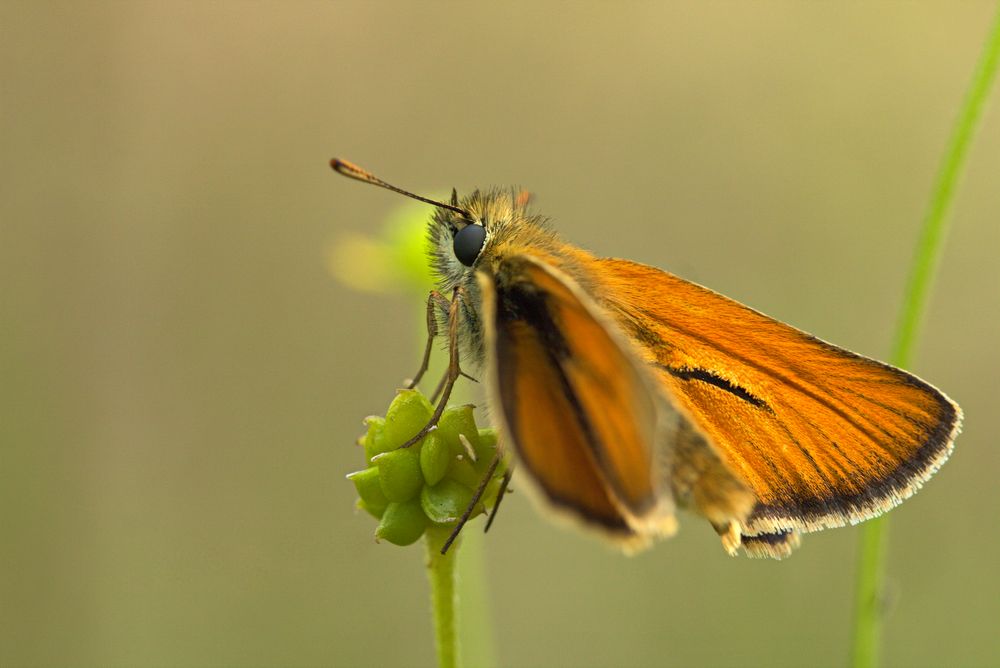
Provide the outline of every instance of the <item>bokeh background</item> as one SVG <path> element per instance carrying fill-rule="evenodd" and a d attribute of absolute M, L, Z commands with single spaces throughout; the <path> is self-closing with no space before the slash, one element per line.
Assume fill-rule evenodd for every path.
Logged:
<path fill-rule="evenodd" d="M 888 353 L 908 266 L 935 172 L 995 7 L 993 2 L 851 3 L 352 3 L 3 2 L 0 17 L 0 665 L 421 665 L 434 663 L 421 549 L 374 544 L 372 520 L 353 511 L 354 491 L 343 475 L 362 464 L 353 442 L 363 416 L 383 410 L 418 358 L 420 297 L 358 293 L 331 278 L 328 252 L 347 234 L 377 234 L 401 200 L 332 175 L 325 162 L 340 154 L 420 193 L 504 183 L 528 186 L 565 236 L 588 249 L 662 266 L 839 344 L 879 358 Z M 794 558 L 780 563 L 729 559 L 706 523 L 689 517 L 677 538 L 633 559 L 550 522 L 521 494 L 510 498 L 487 541 L 468 545 L 470 568 L 484 570 L 488 591 L 470 594 L 471 614 L 489 620 L 500 665 L 788 666 L 844 664 L 848 655 L 857 528 L 808 536 Z M 997 425 L 1000 352 L 1000 110 L 994 93 L 957 198 L 951 231 L 914 369 L 962 403 L 968 417 L 953 459 L 919 495 L 892 513 L 886 660 L 888 665 L 998 665 Z M 472 664 L 488 663 L 489 642 L 468 640 Z"/>

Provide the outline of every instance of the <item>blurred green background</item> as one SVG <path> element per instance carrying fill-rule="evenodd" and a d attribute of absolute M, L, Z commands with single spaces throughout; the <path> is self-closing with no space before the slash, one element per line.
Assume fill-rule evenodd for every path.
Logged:
<path fill-rule="evenodd" d="M 995 7 L 993 2 L 549 4 L 11 2 L 0 2 L 0 625 L 0 665 L 417 665 L 434 663 L 421 550 L 373 544 L 374 521 L 353 511 L 354 491 L 343 475 L 362 464 L 353 442 L 366 415 L 384 410 L 396 386 L 417 363 L 419 297 L 355 293 L 331 278 L 326 260 L 330 247 L 346 234 L 375 234 L 401 200 L 335 176 L 325 162 L 340 154 L 418 193 L 505 183 L 526 186 L 565 236 L 586 248 L 667 268 L 825 338 L 871 356 L 886 357 L 911 254 L 936 170 Z M 729 559 L 706 522 L 687 517 L 677 538 L 633 559 L 550 522 L 522 494 L 511 497 L 483 548 L 497 652 L 502 665 L 841 665 L 848 656 L 857 529 L 810 535 L 794 558 L 780 563 Z M 970 160 L 914 369 L 963 404 L 967 422 L 953 459 L 920 494 L 892 514 L 886 659 L 888 665 L 998 665 L 997 497 L 1000 342 L 1000 111 L 995 92 Z"/>

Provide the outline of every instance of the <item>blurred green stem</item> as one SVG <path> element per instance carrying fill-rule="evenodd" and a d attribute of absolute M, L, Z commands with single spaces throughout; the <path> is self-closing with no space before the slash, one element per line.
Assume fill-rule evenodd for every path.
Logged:
<path fill-rule="evenodd" d="M 462 549 L 458 556 L 458 568 L 461 575 L 458 579 L 458 593 L 463 621 L 461 644 L 463 663 L 480 668 L 494 668 L 497 664 L 491 619 L 489 589 L 485 551 L 486 535 L 475 527 L 462 536 Z"/>
<path fill-rule="evenodd" d="M 427 530 L 425 537 L 427 553 L 427 569 L 431 592 L 431 600 L 439 668 L 458 668 L 459 659 L 456 606 L 456 555 L 460 546 L 461 537 L 454 543 L 445 555 L 441 555 L 441 549 L 450 533 L 450 529 L 433 527 Z"/>
<path fill-rule="evenodd" d="M 904 368 L 910 365 L 913 351 L 925 313 L 930 289 L 942 250 L 948 215 L 954 196 L 956 185 L 966 163 L 968 151 L 1000 62 L 1000 9 L 986 37 L 986 43 L 964 101 L 931 197 L 907 286 L 893 347 L 891 363 Z M 852 661 L 855 668 L 870 668 L 878 665 L 883 607 L 883 578 L 888 520 L 884 517 L 868 522 L 863 526 L 859 553 Z"/>

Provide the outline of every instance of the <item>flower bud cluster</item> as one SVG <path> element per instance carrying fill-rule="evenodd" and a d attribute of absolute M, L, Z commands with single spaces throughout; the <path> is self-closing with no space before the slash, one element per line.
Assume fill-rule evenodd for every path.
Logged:
<path fill-rule="evenodd" d="M 470 504 L 497 451 L 497 436 L 493 429 L 477 429 L 471 405 L 448 407 L 443 413 L 437 427 L 408 449 L 400 447 L 421 430 L 431 419 L 433 408 L 419 390 L 400 390 L 383 417 L 374 416 L 366 419 L 367 431 L 358 441 L 364 448 L 367 468 L 346 476 L 354 483 L 359 496 L 357 507 L 366 511 L 380 521 L 374 536 L 398 545 L 408 545 L 418 540 L 429 526 L 453 527 Z M 471 517 L 487 512 L 497 498 L 505 466 L 501 461 Z"/>

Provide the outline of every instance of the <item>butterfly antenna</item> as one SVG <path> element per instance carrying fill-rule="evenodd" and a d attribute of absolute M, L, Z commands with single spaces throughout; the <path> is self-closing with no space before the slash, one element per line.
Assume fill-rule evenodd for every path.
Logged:
<path fill-rule="evenodd" d="M 430 204 L 437 207 L 453 211 L 463 216 L 463 218 L 469 219 L 471 214 L 457 206 L 457 194 L 453 191 L 452 200 L 453 204 L 448 204 L 428 198 L 420 196 L 392 185 L 377 177 L 373 174 L 345 160 L 334 158 L 329 162 L 333 170 L 345 176 L 390 190 L 410 198 Z"/>

